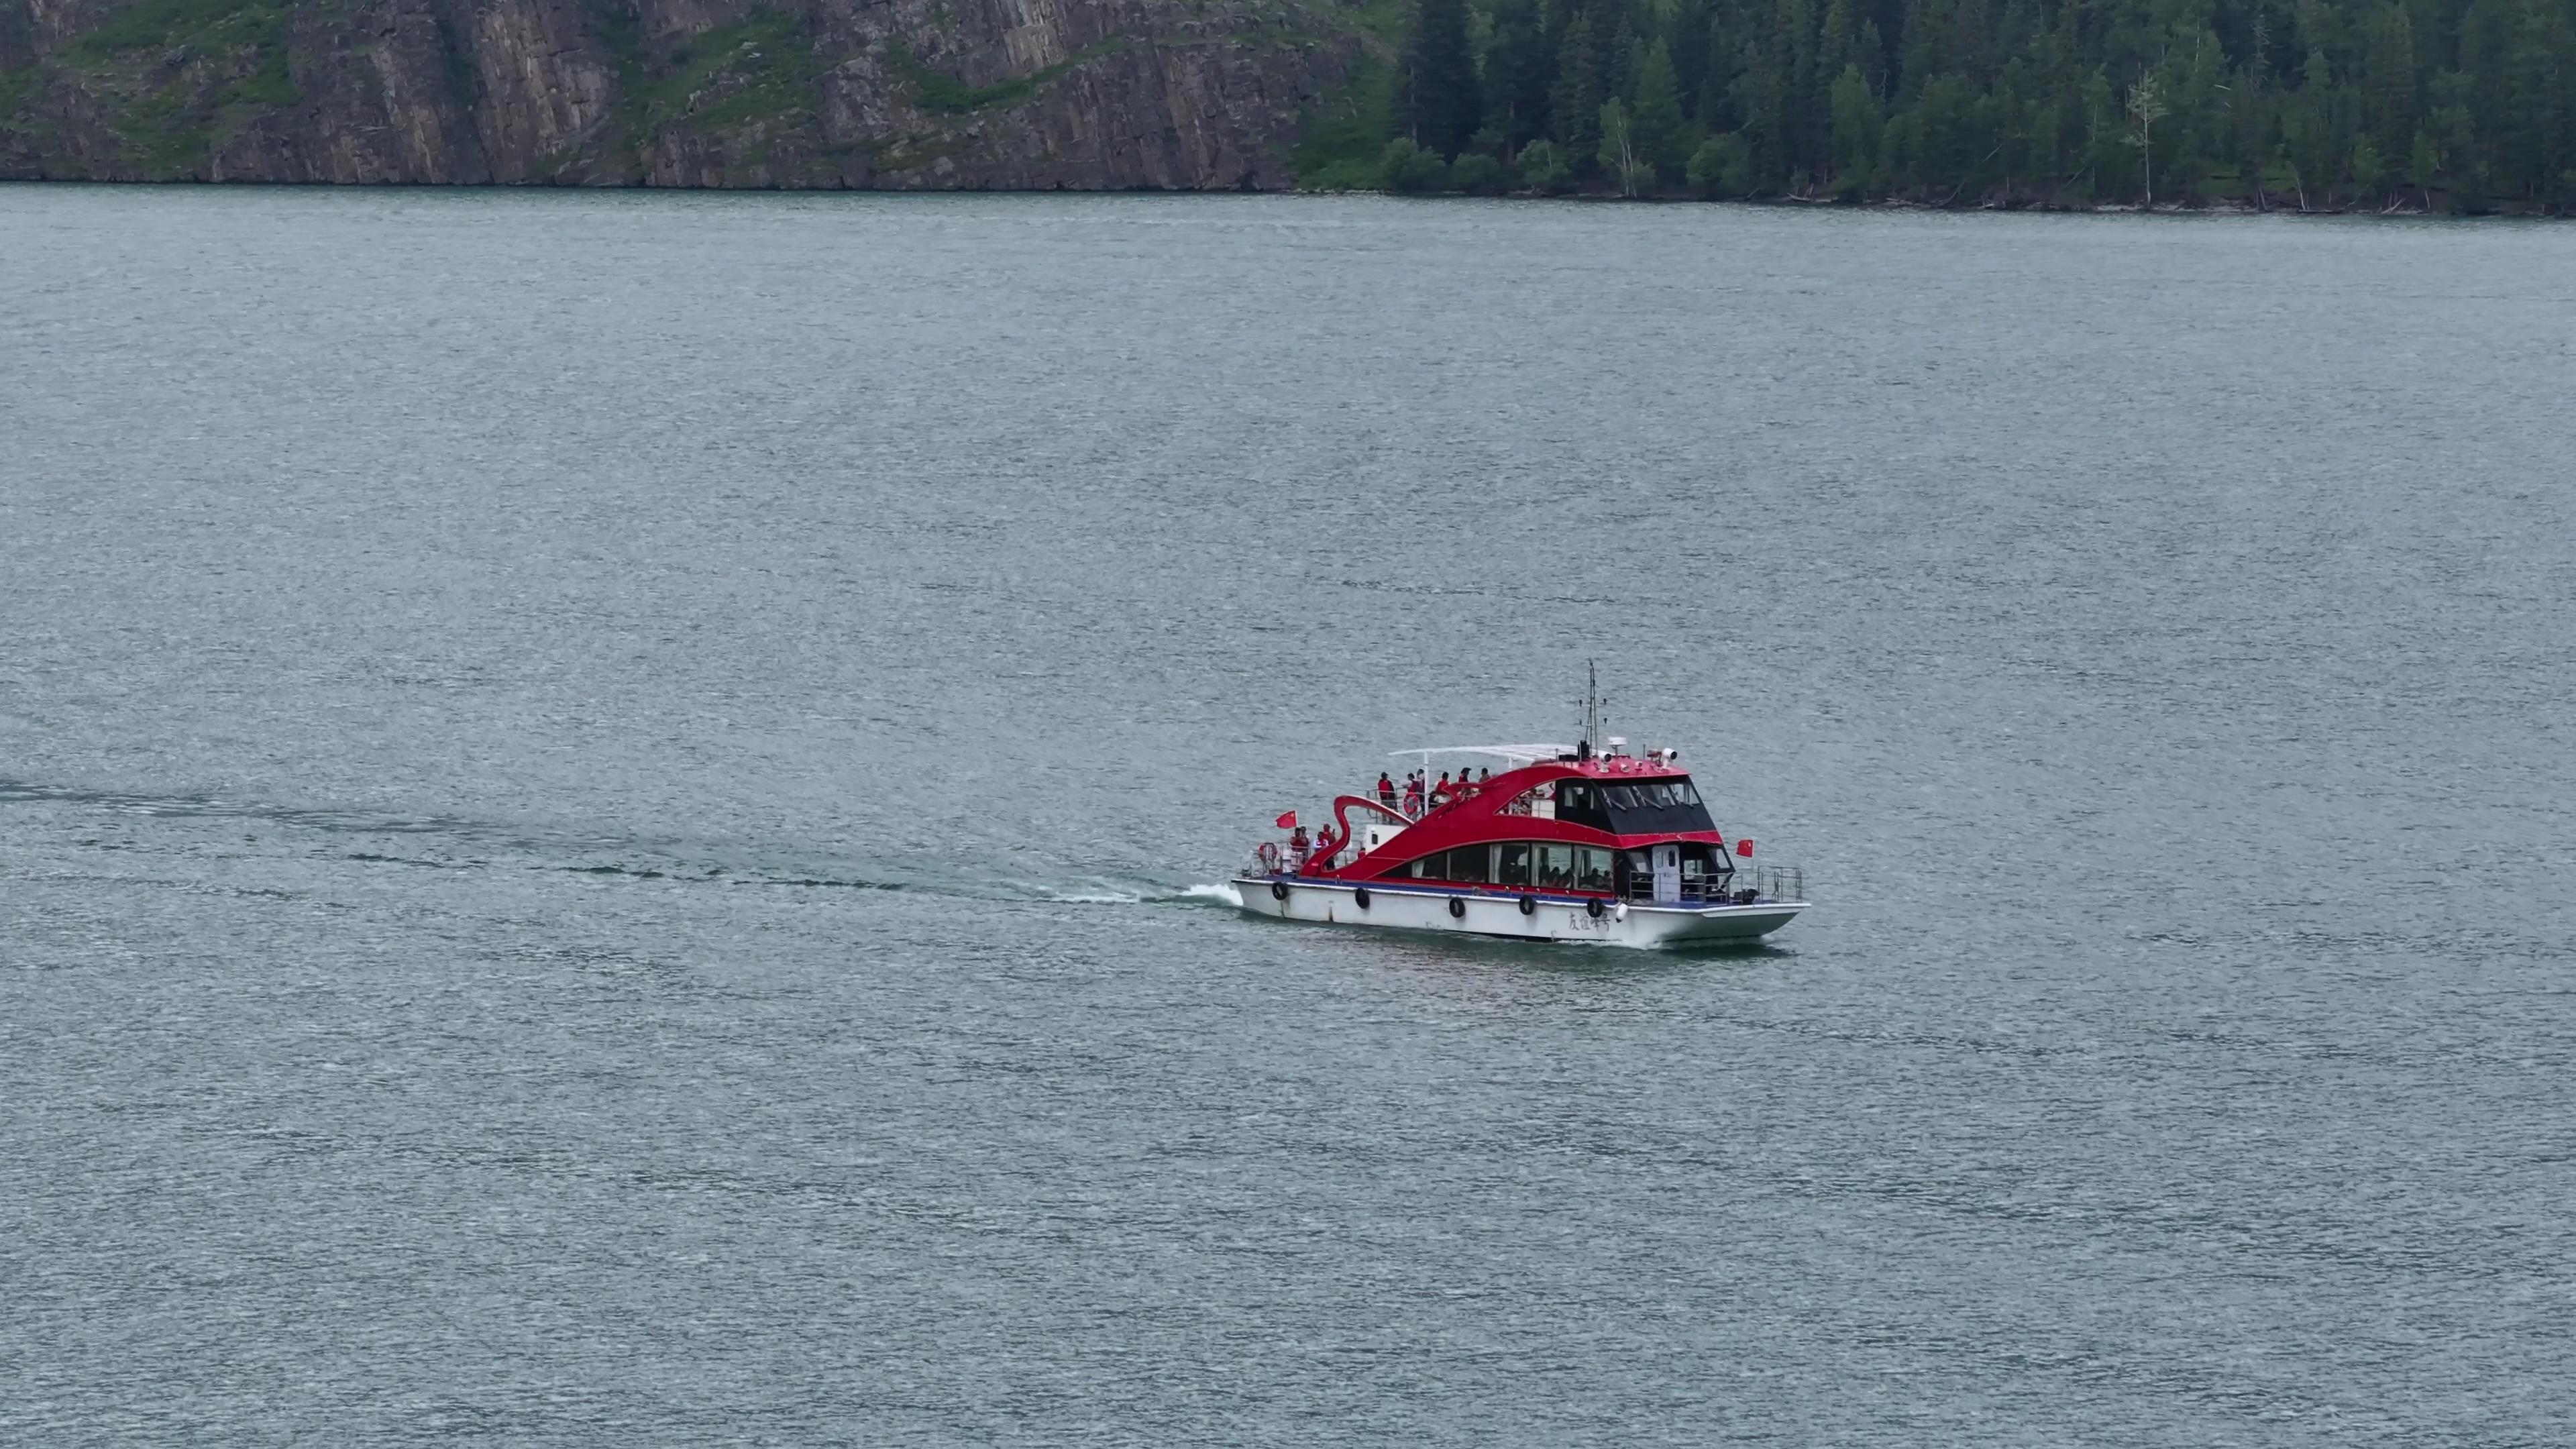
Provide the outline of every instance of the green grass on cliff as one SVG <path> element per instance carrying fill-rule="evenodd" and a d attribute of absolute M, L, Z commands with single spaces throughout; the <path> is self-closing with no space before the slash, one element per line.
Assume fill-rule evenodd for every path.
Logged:
<path fill-rule="evenodd" d="M 0 118 L 14 117 L 24 110 L 39 88 L 39 82 L 43 73 L 39 65 L 29 64 L 10 69 L 0 70 Z"/>
<path fill-rule="evenodd" d="M 762 8 L 742 20 L 699 33 L 657 53 L 648 47 L 632 15 L 610 0 L 590 0 L 585 11 L 616 72 L 610 163 L 631 178 L 645 170 L 644 157 L 673 126 L 716 134 L 753 124 L 811 126 L 819 110 L 819 80 L 832 63 L 817 53 L 805 18 Z M 581 157 L 568 151 L 541 162 L 539 171 L 574 168 Z M 766 153 L 765 142 L 732 156 L 737 164 L 754 164 L 753 152 Z"/>
<path fill-rule="evenodd" d="M 989 108 L 1014 104 L 1033 95 L 1039 88 L 1089 60 L 1125 49 L 1129 43 L 1121 36 L 1083 48 L 1040 70 L 982 87 L 968 86 L 963 80 L 922 63 L 899 41 L 888 42 L 884 52 L 890 65 L 911 86 L 916 107 L 935 114 L 962 115 Z"/>
<path fill-rule="evenodd" d="M 256 49 L 284 53 L 285 6 L 238 0 L 137 0 L 112 10 L 102 25 L 82 36 L 70 49 L 77 56 L 101 60 L 124 52 L 188 47 L 205 50 Z"/>
<path fill-rule="evenodd" d="M 1309 115 L 1290 157 L 1290 169 L 1300 190 L 1382 190 L 1381 163 L 1390 126 L 1394 68 L 1372 55 L 1364 55 L 1354 68 L 1351 81 Z"/>
<path fill-rule="evenodd" d="M 1348 17 L 1360 31 L 1383 44 L 1387 50 L 1387 57 L 1391 59 L 1395 48 L 1401 43 L 1408 16 L 1412 7 L 1406 0 L 1372 0 L 1367 4 L 1356 7 L 1347 12 Z"/>
<path fill-rule="evenodd" d="M 117 102 L 106 123 L 121 143 L 120 165 L 149 178 L 171 179 L 204 173 L 218 138 L 258 113 L 295 104 L 301 97 L 290 76 L 287 37 L 289 10 L 274 0 L 134 0 L 110 10 L 102 22 L 47 63 L 85 75 L 84 86 Z M 21 83 L 18 97 L 0 96 L 0 116 L 24 107 L 25 90 L 43 82 L 41 74 Z"/>
<path fill-rule="evenodd" d="M 173 83 L 134 102 L 110 126 L 123 143 L 124 159 L 148 177 L 169 178 L 190 175 L 206 162 L 211 151 L 212 123 L 185 86 Z"/>
<path fill-rule="evenodd" d="M 763 10 L 740 22 L 706 31 L 684 43 L 669 59 L 678 69 L 647 87 L 642 98 L 648 124 L 655 126 L 684 118 L 700 126 L 720 128 L 748 121 L 812 114 L 819 106 L 818 82 L 830 64 L 816 52 L 800 18 Z"/>
<path fill-rule="evenodd" d="M 1370 5 L 1342 12 L 1366 43 L 1348 82 L 1307 115 L 1288 164 L 1300 190 L 1381 190 L 1381 163 L 1390 126 L 1394 72 L 1391 59 L 1403 32 L 1407 7 L 1399 0 L 1374 0 Z"/>
<path fill-rule="evenodd" d="M 232 83 L 221 97 L 228 103 L 261 108 L 275 108 L 293 105 L 302 99 L 289 76 L 287 51 L 281 32 L 274 43 L 259 50 L 259 64 L 252 73 Z"/>
<path fill-rule="evenodd" d="M 221 58 L 236 75 L 222 90 L 216 103 L 265 108 L 289 106 L 301 99 L 288 74 L 287 9 L 268 2 L 245 4 L 240 0 L 140 0 L 112 11 L 105 22 L 69 48 L 69 55 L 93 72 L 133 64 L 126 57 L 137 50 L 174 54 L 192 61 Z"/>
<path fill-rule="evenodd" d="M 1299 191 L 1376 191 L 1384 186 L 1377 165 L 1386 155 L 1386 130 L 1397 99 L 1393 47 L 1404 38 L 1404 6 L 1394 0 L 1380 0 L 1347 14 L 1366 45 L 1345 84 L 1308 113 L 1294 150 L 1288 153 L 1288 173 L 1295 175 Z"/>

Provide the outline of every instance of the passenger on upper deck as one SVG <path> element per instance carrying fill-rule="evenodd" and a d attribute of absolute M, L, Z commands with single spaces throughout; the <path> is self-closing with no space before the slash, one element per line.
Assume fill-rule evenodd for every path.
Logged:
<path fill-rule="evenodd" d="M 1409 818 L 1417 817 L 1422 813 L 1423 801 L 1423 784 L 1421 772 L 1417 771 L 1408 775 L 1404 796 L 1403 813 Z"/>
<path fill-rule="evenodd" d="M 1294 826 L 1289 844 L 1291 855 L 1298 869 L 1303 869 L 1312 851 L 1312 844 L 1306 827 L 1302 825 Z"/>
<path fill-rule="evenodd" d="M 1376 784 L 1375 793 L 1380 803 L 1389 808 L 1396 806 L 1397 796 L 1396 788 L 1387 773 L 1382 770 Z"/>

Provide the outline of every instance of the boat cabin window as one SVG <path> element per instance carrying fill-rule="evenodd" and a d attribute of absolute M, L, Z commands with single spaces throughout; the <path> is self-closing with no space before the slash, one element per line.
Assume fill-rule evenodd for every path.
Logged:
<path fill-rule="evenodd" d="M 1408 863 L 1401 872 L 1405 877 L 1472 883 L 1485 883 L 1491 881 L 1491 846 L 1480 844 L 1430 854 Z"/>
<path fill-rule="evenodd" d="M 1620 834 L 1650 834 L 1713 830 L 1714 825 L 1701 798 L 1687 779 L 1619 783 L 1570 781 L 1559 783 L 1556 819 Z"/>
<path fill-rule="evenodd" d="M 1576 853 L 1575 889 L 1587 891 L 1608 891 L 1612 889 L 1613 852 L 1603 848 L 1578 847 Z"/>
<path fill-rule="evenodd" d="M 1567 890 L 1573 887 L 1576 847 L 1551 843 L 1542 843 L 1536 846 L 1537 870 L 1537 885 L 1543 889 Z"/>
<path fill-rule="evenodd" d="M 1400 874 L 1406 878 L 1553 890 L 1610 892 L 1614 889 L 1614 851 L 1604 848 L 1544 842 L 1507 842 L 1463 847 L 1427 855 L 1406 864 Z"/>

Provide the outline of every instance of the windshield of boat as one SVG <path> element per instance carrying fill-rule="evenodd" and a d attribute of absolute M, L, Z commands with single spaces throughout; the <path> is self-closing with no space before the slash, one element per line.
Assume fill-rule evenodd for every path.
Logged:
<path fill-rule="evenodd" d="M 1709 831 L 1715 828 L 1706 806 L 1687 777 L 1640 781 L 1613 781 L 1570 779 L 1558 783 L 1555 818 L 1624 835 Z"/>

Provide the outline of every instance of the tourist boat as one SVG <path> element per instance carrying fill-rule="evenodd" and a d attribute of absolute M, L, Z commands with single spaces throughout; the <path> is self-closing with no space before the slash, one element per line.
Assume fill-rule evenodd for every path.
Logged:
<path fill-rule="evenodd" d="M 1753 941 L 1781 928 L 1806 907 L 1800 870 L 1752 865 L 1753 841 L 1724 837 L 1674 750 L 1629 754 L 1622 738 L 1596 752 L 1589 735 L 1575 745 L 1519 744 L 1402 751 L 1428 771 L 1436 758 L 1453 755 L 1499 759 L 1504 766 L 1438 800 L 1343 794 L 1332 803 L 1332 823 L 1310 842 L 1301 833 L 1262 842 L 1232 886 L 1245 911 L 1288 920 L 1449 932 L 1535 941 L 1596 941 L 1643 947 Z M 1276 822 L 1284 834 L 1296 826 L 1293 811 Z"/>

